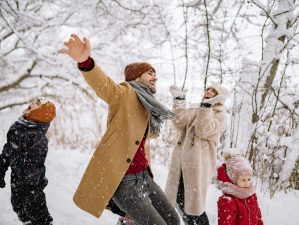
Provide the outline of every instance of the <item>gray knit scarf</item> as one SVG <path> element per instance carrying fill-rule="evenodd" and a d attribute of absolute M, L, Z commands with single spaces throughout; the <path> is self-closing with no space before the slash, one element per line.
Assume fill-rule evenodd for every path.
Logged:
<path fill-rule="evenodd" d="M 135 81 L 130 81 L 129 83 L 134 89 L 140 101 L 145 108 L 147 112 L 150 116 L 150 127 L 151 133 L 156 135 L 160 133 L 160 130 L 164 120 L 171 119 L 174 115 L 175 114 L 158 102 L 152 94 L 150 88 L 143 84 Z"/>

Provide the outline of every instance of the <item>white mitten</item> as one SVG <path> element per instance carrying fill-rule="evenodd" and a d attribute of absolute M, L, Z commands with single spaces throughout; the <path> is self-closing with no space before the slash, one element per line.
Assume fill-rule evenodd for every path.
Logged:
<path fill-rule="evenodd" d="M 177 97 L 184 99 L 186 95 L 187 90 L 188 91 L 187 89 L 183 90 L 182 90 L 176 86 L 175 85 L 171 85 L 169 89 L 173 98 L 179 98 Z"/>
<path fill-rule="evenodd" d="M 202 103 L 207 103 L 211 105 L 212 106 L 216 105 L 217 104 L 222 103 L 223 101 L 222 97 L 219 95 L 218 95 L 214 97 L 209 99 L 204 99 L 203 98 Z"/>

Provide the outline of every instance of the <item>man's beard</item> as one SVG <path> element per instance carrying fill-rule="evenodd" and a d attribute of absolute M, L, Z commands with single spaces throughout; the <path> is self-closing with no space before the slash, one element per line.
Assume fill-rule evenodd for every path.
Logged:
<path fill-rule="evenodd" d="M 156 87 L 148 86 L 148 87 L 153 95 L 154 94 L 156 93 Z"/>
<path fill-rule="evenodd" d="M 139 80 L 136 82 L 138 82 L 144 85 L 149 88 L 152 94 L 155 94 L 156 92 L 156 86 L 152 86 L 150 83 L 143 80 Z"/>
<path fill-rule="evenodd" d="M 154 94 L 156 93 L 156 87 L 151 85 L 148 83 L 146 83 L 141 80 L 139 81 L 137 81 L 143 84 L 150 89 L 151 93 Z"/>

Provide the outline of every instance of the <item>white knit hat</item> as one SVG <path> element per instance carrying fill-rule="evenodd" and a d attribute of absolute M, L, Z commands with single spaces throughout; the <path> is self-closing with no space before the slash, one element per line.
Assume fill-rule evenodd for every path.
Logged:
<path fill-rule="evenodd" d="M 223 105 L 225 101 L 229 96 L 230 95 L 228 90 L 224 87 L 219 84 L 213 83 L 207 87 L 207 89 L 210 88 L 215 89 L 217 91 L 218 95 L 213 98 L 209 99 L 204 99 L 203 102 L 205 102 L 209 103 L 213 105 L 217 104 L 221 104 Z"/>

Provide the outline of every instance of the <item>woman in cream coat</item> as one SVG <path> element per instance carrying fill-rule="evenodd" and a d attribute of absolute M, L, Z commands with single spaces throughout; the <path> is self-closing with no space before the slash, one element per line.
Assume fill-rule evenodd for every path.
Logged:
<path fill-rule="evenodd" d="M 208 217 L 205 213 L 205 203 L 208 187 L 216 170 L 216 152 L 222 131 L 226 128 L 227 114 L 223 105 L 229 94 L 227 90 L 218 84 L 213 84 L 206 89 L 202 102 L 199 107 L 186 108 L 185 92 L 180 90 L 176 86 L 171 86 L 170 90 L 174 98 L 173 111 L 176 115 L 173 119 L 173 123 L 181 135 L 173 151 L 170 166 L 165 192 L 173 206 L 177 206 L 181 214 L 186 225 L 196 225 L 209 225 Z"/>

